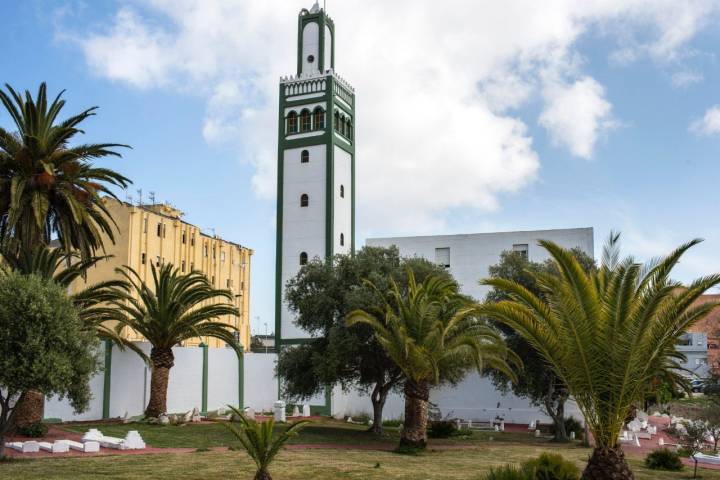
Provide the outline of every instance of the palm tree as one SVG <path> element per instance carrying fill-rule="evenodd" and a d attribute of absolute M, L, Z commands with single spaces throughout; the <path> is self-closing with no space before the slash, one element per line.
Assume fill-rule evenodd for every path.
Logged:
<path fill-rule="evenodd" d="M 130 292 L 122 290 L 118 292 L 122 300 L 114 300 L 110 303 L 122 312 L 122 317 L 115 330 L 119 333 L 126 325 L 141 334 L 152 346 L 149 358 L 141 352 L 142 358 L 150 364 L 152 369 L 150 398 L 145 413 L 149 417 L 157 417 L 166 412 L 166 401 L 169 372 L 174 364 L 173 347 L 187 339 L 199 337 L 213 337 L 225 342 L 236 351 L 238 355 L 242 355 L 242 347 L 236 340 L 233 334 L 237 327 L 214 320 L 223 315 L 239 316 L 238 308 L 222 300 L 233 301 L 233 294 L 228 290 L 215 289 L 201 272 L 194 271 L 184 275 L 171 264 L 165 264 L 158 269 L 152 264 L 152 284 L 145 283 L 136 271 L 127 266 L 116 269 L 130 286 Z"/>
<path fill-rule="evenodd" d="M 417 283 L 412 271 L 408 270 L 408 288 L 403 292 L 394 280 L 390 280 L 391 287 L 385 296 L 386 303 L 380 314 L 376 315 L 360 310 L 350 313 L 347 320 L 349 325 L 366 324 L 372 328 L 379 343 L 404 374 L 405 415 L 400 447 L 425 448 L 427 440 L 427 420 L 429 392 L 431 385 L 436 385 L 449 378 L 459 379 L 471 365 L 482 371 L 487 367 L 496 368 L 515 378 L 508 364 L 516 364 L 516 357 L 505 346 L 498 332 L 488 326 L 477 317 L 475 303 L 459 293 L 457 283 L 445 277 L 430 275 L 421 283 Z"/>
<path fill-rule="evenodd" d="M 641 400 L 654 379 L 660 376 L 680 384 L 688 383 L 682 378 L 680 362 L 685 358 L 676 349 L 680 336 L 714 309 L 719 303 L 694 303 L 706 290 L 720 283 L 720 274 L 697 279 L 685 287 L 670 278 L 671 271 L 686 251 L 700 241 L 694 240 L 680 247 L 664 258 L 642 265 L 629 258 L 619 261 L 619 236 L 612 233 L 603 253 L 602 264 L 597 271 L 585 271 L 571 252 L 549 241 L 541 241 L 540 245 L 548 251 L 558 268 L 558 274 L 538 274 L 537 279 L 542 291 L 542 298 L 514 282 L 501 279 L 491 279 L 480 282 L 510 294 L 511 300 L 485 304 L 479 308 L 480 312 L 514 329 L 534 347 L 551 366 L 567 386 L 582 412 L 595 443 L 593 452 L 583 473 L 583 480 L 634 479 L 619 443 L 619 434 L 634 404 Z"/>
<path fill-rule="evenodd" d="M 311 422 L 303 419 L 292 424 L 277 437 L 272 436 L 275 423 L 273 417 L 261 423 L 246 418 L 242 412 L 233 406 L 229 406 L 242 424 L 240 429 L 228 423 L 222 423 L 238 440 L 257 466 L 257 469 L 254 480 L 272 480 L 268 470 L 269 466 L 283 445 L 291 438 L 298 435 L 300 430 Z"/>
<path fill-rule="evenodd" d="M 114 186 L 125 188 L 131 181 L 110 169 L 93 166 L 93 160 L 109 156 L 121 156 L 114 149 L 125 145 L 105 143 L 68 146 L 75 135 L 84 132 L 78 128 L 80 123 L 94 115 L 97 107 L 93 107 L 61 121 L 57 119 L 65 103 L 61 93 L 48 105 L 46 85 L 42 82 L 34 99 L 27 90 L 24 97 L 6 83 L 7 93 L 0 90 L 0 101 L 14 122 L 17 131 L 13 133 L 0 128 L 0 239 L 14 238 L 18 243 L 18 247 L 30 250 L 39 244 L 48 244 L 55 236 L 66 253 L 78 249 L 84 259 L 90 258 L 95 251 L 102 248 L 104 236 L 114 241 L 113 229 L 114 223 L 100 195 L 104 194 L 116 198 L 109 187 Z"/>

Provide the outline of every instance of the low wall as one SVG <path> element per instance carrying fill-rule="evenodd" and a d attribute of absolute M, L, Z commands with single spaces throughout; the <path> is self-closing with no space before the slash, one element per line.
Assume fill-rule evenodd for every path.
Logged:
<path fill-rule="evenodd" d="M 175 347 L 175 364 L 170 373 L 167 404 L 169 413 L 186 412 L 196 407 L 209 411 L 228 405 L 251 407 L 257 411 L 269 411 L 278 397 L 278 381 L 275 375 L 277 354 L 247 353 L 240 360 L 232 349 L 223 348 Z M 58 418 L 64 421 L 101 419 L 141 415 L 147 403 L 150 389 L 150 370 L 138 355 L 129 350 L 121 351 L 113 346 L 108 369 L 91 378 L 90 384 L 93 395 L 88 411 L 75 415 L 67 400 L 53 398 L 46 401 L 45 418 Z M 507 423 L 529 423 L 534 420 L 549 422 L 550 418 L 526 400 L 512 395 L 505 395 L 495 389 L 490 380 L 473 373 L 455 387 L 448 386 L 432 390 L 430 400 L 438 406 L 442 415 L 467 420 L 487 421 L 501 416 Z M 354 390 L 346 392 L 335 386 L 332 392 L 329 411 L 335 416 L 355 416 L 372 413 L 372 406 L 368 392 Z M 390 392 L 384 410 L 384 419 L 398 419 L 403 416 L 404 400 L 400 392 Z M 573 402 L 568 402 L 565 413 L 581 420 L 582 416 Z M 314 405 L 325 405 L 325 395 L 305 401 Z M 147 343 L 140 343 L 140 347 L 148 354 L 151 349 Z M 105 387 L 109 385 L 109 397 L 105 396 Z M 101 358 L 107 358 L 101 350 Z"/>

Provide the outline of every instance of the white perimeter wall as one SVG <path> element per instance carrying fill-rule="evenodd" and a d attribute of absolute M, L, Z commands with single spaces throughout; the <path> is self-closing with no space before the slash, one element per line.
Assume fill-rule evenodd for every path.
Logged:
<path fill-rule="evenodd" d="M 244 406 L 253 408 L 257 411 L 271 411 L 273 404 L 278 398 L 278 381 L 275 375 L 275 370 L 277 362 L 277 354 L 248 353 L 244 357 Z"/>
<path fill-rule="evenodd" d="M 135 416 L 143 413 L 149 397 L 151 372 L 139 356 L 130 350 L 120 351 L 113 346 L 111 372 L 109 417 Z M 173 351 L 176 363 L 170 372 L 167 404 L 169 413 L 184 413 L 196 407 L 202 408 L 202 389 L 203 349 L 198 347 L 175 347 Z M 234 351 L 227 348 L 208 348 L 208 410 L 212 411 L 222 406 L 239 404 L 238 359 Z M 276 355 L 247 354 L 244 358 L 246 370 L 255 381 L 245 380 L 245 392 L 253 399 L 266 397 L 275 399 L 277 392 L 277 381 L 273 378 Z M 47 400 L 45 406 L 45 418 L 59 418 L 65 421 L 102 419 L 103 403 L 104 371 L 92 378 L 90 384 L 93 397 L 88 410 L 76 416 L 68 401 L 55 398 Z M 151 347 L 146 343 L 138 343 L 148 355 Z M 264 386 L 260 388 L 258 379 L 267 375 Z M 99 358 L 104 359 L 104 351 Z"/>

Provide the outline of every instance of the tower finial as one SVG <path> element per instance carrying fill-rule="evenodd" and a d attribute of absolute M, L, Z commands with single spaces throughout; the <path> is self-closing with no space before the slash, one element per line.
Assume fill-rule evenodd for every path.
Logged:
<path fill-rule="evenodd" d="M 318 0 L 316 0 L 310 11 L 311 14 L 319 13 L 320 9 L 318 1 Z"/>

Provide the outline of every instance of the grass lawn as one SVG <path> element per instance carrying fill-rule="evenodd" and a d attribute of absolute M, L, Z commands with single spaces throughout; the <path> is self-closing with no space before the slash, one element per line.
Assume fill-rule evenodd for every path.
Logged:
<path fill-rule="evenodd" d="M 357 445 L 357 449 L 289 449 L 281 452 L 271 470 L 277 480 L 383 479 L 460 479 L 481 480 L 491 467 L 509 463 L 519 463 L 544 451 L 558 452 L 583 467 L 591 450 L 575 445 L 550 443 L 547 439 L 537 439 L 528 433 L 475 432 L 469 437 L 457 437 L 445 440 L 430 440 L 429 451 L 417 456 L 398 455 L 387 451 L 367 449 L 368 446 L 386 447 L 397 445 L 398 429 L 387 429 L 387 435 L 379 438 L 365 431 L 366 427 L 321 419 L 307 428 L 291 443 L 316 444 Z M 26 459 L 0 464 L 0 479 L 54 479 L 71 478 L 75 480 L 103 478 L 132 479 L 224 479 L 229 478 L 252 479 L 254 467 L 244 451 L 200 451 L 183 454 L 125 455 L 98 457 Z M 92 427 L 97 427 L 106 435 L 123 436 L 130 429 L 138 430 L 149 445 L 156 447 L 190 447 L 199 448 L 238 445 L 221 424 L 186 425 L 182 427 L 135 424 L 105 424 L 77 424 L 63 426 L 68 430 L 83 432 Z M 641 458 L 629 456 L 629 460 L 638 480 L 663 480 L 691 478 L 691 469 L 676 473 L 651 471 L 643 467 Z M 701 470 L 702 478 L 720 480 L 720 471 Z"/>
<path fill-rule="evenodd" d="M 189 424 L 182 426 L 166 426 L 139 424 L 109 424 L 73 424 L 62 427 L 68 430 L 83 433 L 90 428 L 98 428 L 107 436 L 124 437 L 129 430 L 138 430 L 147 444 L 153 447 L 170 448 L 197 448 L 226 447 L 238 444 L 230 433 L 221 424 Z M 366 426 L 349 424 L 328 419 L 315 421 L 304 429 L 301 435 L 292 439 L 290 444 L 376 445 L 394 445 L 399 441 L 399 428 L 386 428 L 383 436 L 379 437 L 366 431 Z M 537 440 L 527 433 L 500 433 L 489 431 L 474 432 L 469 436 L 460 436 L 444 440 L 430 440 L 434 445 L 459 444 L 482 444 L 494 441 L 526 443 L 530 439 L 537 444 Z M 276 431 L 284 430 L 284 426 L 277 426 Z"/>
<path fill-rule="evenodd" d="M 520 462 L 548 449 L 547 445 L 488 443 L 482 446 L 440 451 L 431 451 L 418 456 L 404 456 L 387 452 L 356 450 L 284 450 L 270 469 L 276 480 L 395 479 L 422 479 L 435 480 L 446 479 L 481 480 L 490 467 L 510 462 Z M 234 478 L 250 480 L 254 473 L 253 465 L 243 452 L 200 452 L 184 454 L 133 455 L 107 457 L 24 460 L 0 465 L 0 477 L 11 479 L 56 479 L 71 478 L 75 480 L 104 478 L 123 479 L 219 479 Z M 630 457 L 630 462 L 638 480 L 665 480 L 690 478 L 692 473 L 689 468 L 682 472 L 672 473 L 646 470 L 639 459 Z M 556 446 L 554 450 L 573 460 L 582 468 L 589 453 L 588 449 Z M 701 470 L 702 479 L 720 479 L 720 471 Z"/>

